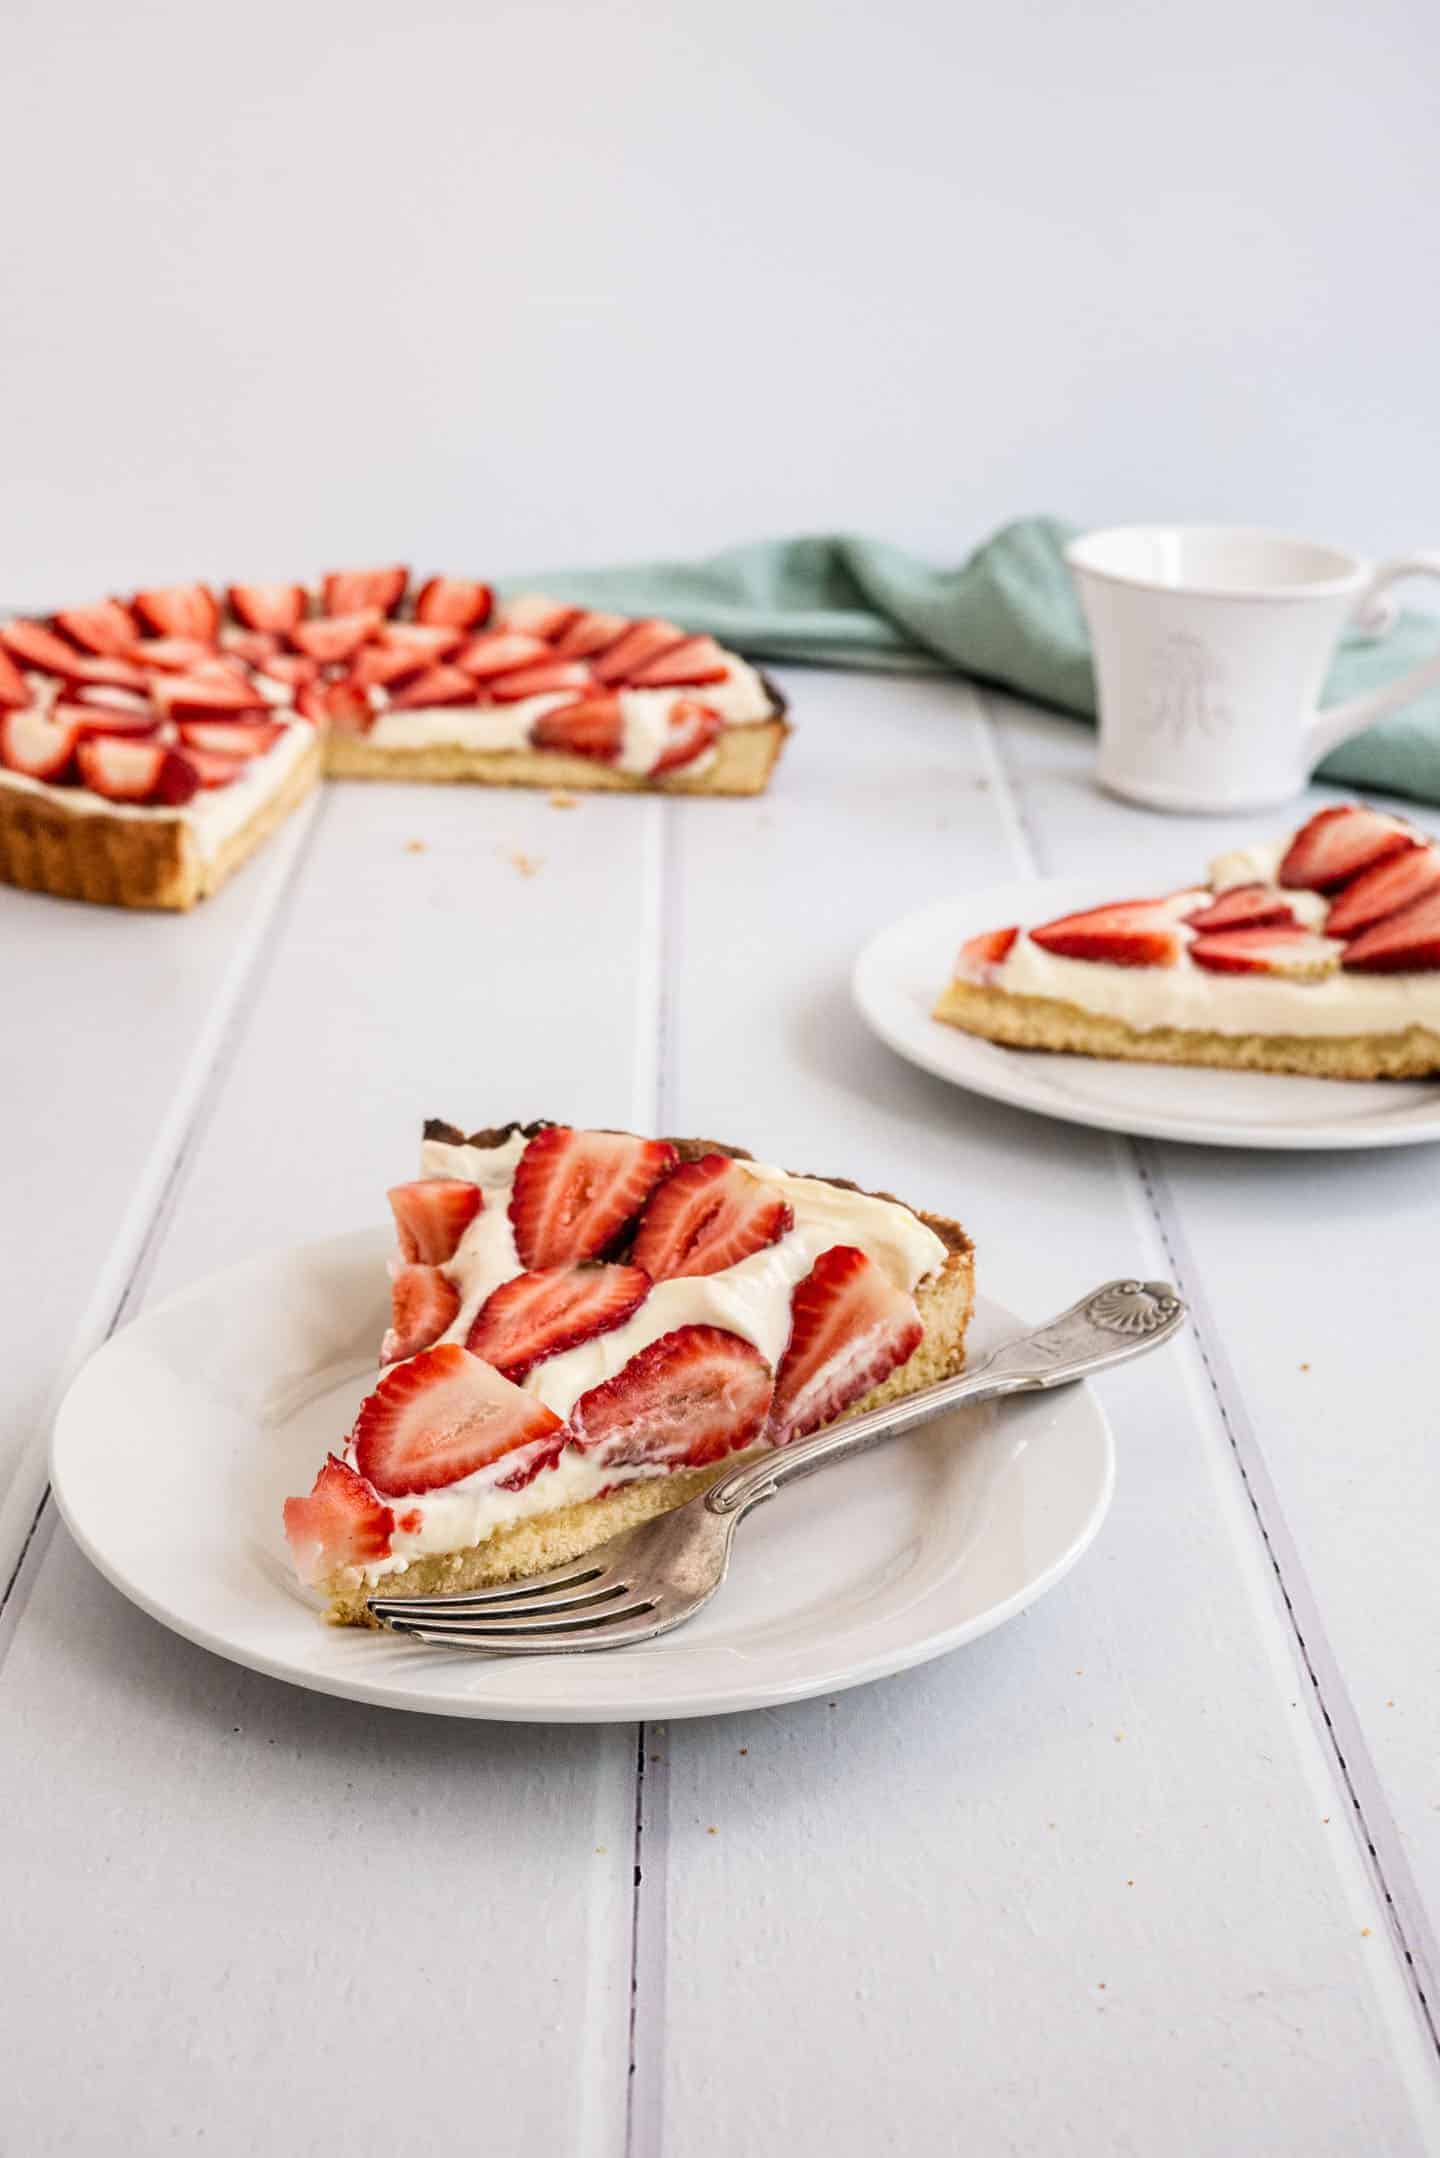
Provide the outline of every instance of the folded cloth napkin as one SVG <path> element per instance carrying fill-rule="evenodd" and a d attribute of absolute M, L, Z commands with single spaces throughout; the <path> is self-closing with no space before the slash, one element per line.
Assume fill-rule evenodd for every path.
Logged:
<path fill-rule="evenodd" d="M 697 563 L 659 562 L 612 569 L 547 573 L 523 582 L 577 604 L 667 616 L 753 657 L 847 667 L 968 674 L 1093 720 L 1097 702 L 1088 634 L 1062 550 L 1077 528 L 1046 517 L 1011 522 L 978 548 L 960 568 L 941 569 L 885 542 L 845 536 L 809 536 L 737 547 Z M 1326 779 L 1440 802 L 1440 692 L 1437 688 L 1340 747 L 1319 769 Z M 1378 686 L 1440 649 L 1440 620 L 1404 612 L 1381 639 L 1345 638 L 1337 655 L 1322 701 L 1335 702 Z"/>

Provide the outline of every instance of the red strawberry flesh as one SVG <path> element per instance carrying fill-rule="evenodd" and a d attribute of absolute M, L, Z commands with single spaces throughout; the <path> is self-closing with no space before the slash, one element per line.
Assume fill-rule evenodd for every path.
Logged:
<path fill-rule="evenodd" d="M 55 617 L 56 627 L 86 652 L 101 656 L 123 656 L 131 649 L 137 637 L 136 623 L 128 608 L 116 600 L 108 600 L 91 606 L 58 610 Z"/>
<path fill-rule="evenodd" d="M 331 1453 L 323 1467 L 309 1496 L 286 1499 L 283 1524 L 298 1574 L 307 1583 L 318 1583 L 343 1567 L 370 1565 L 388 1556 L 396 1520 L 391 1509 L 380 1502 L 372 1488 L 346 1463 Z"/>
<path fill-rule="evenodd" d="M 442 1265 L 453 1256 L 469 1223 L 482 1211 L 483 1199 L 478 1186 L 460 1179 L 430 1178 L 394 1186 L 387 1194 L 395 1220 L 400 1251 L 405 1262 Z"/>
<path fill-rule="evenodd" d="M 1173 912 L 1162 900 L 1129 900 L 1063 917 L 1030 930 L 1031 940 L 1042 949 L 1066 957 L 1125 966 L 1173 965 L 1177 960 L 1182 946 Z"/>
<path fill-rule="evenodd" d="M 318 617 L 298 622 L 289 632 L 292 644 L 303 654 L 324 664 L 335 664 L 346 660 L 376 632 L 383 617 L 377 608 L 366 608 L 327 618 Z"/>
<path fill-rule="evenodd" d="M 418 709 L 473 704 L 479 701 L 479 686 L 471 675 L 452 665 L 427 666 L 417 677 L 392 693 L 391 704 L 395 709 Z"/>
<path fill-rule="evenodd" d="M 836 1418 L 907 1360 L 922 1341 L 924 1329 L 913 1297 L 900 1288 L 857 1247 L 838 1245 L 823 1253 L 792 1295 L 790 1339 L 777 1374 L 771 1429 L 777 1445 L 799 1438 Z"/>
<path fill-rule="evenodd" d="M 633 671 L 628 678 L 636 687 L 700 685 L 722 681 L 728 677 L 729 668 L 725 655 L 714 639 L 707 635 L 687 639 Z"/>
<path fill-rule="evenodd" d="M 670 1331 L 640 1351 L 614 1375 L 580 1397 L 571 1416 L 571 1428 L 578 1444 L 605 1466 L 659 1463 L 670 1469 L 705 1465 L 754 1442 L 764 1431 L 773 1395 L 773 1377 L 760 1351 L 740 1336 L 713 1325 L 693 1324 Z"/>
<path fill-rule="evenodd" d="M 213 592 L 204 584 L 195 583 L 139 592 L 133 597 L 133 608 L 145 626 L 157 636 L 193 638 L 208 643 L 213 642 L 220 626 L 220 608 Z"/>
<path fill-rule="evenodd" d="M 568 691 L 582 693 L 593 686 L 591 671 L 585 663 L 552 661 L 491 678 L 487 685 L 490 695 L 498 702 L 517 702 L 532 696 Z"/>
<path fill-rule="evenodd" d="M 651 1287 L 651 1279 L 638 1265 L 603 1264 L 550 1267 L 520 1274 L 501 1284 L 483 1304 L 468 1333 L 466 1347 L 518 1382 L 537 1363 L 622 1324 L 640 1307 Z"/>
<path fill-rule="evenodd" d="M 619 756 L 623 741 L 623 726 L 618 696 L 606 695 L 576 700 L 538 715 L 530 724 L 530 742 L 536 747 L 588 757 L 609 763 Z"/>
<path fill-rule="evenodd" d="M 1419 835 L 1369 807 L 1354 804 L 1331 807 L 1317 813 L 1297 832 L 1278 869 L 1279 885 L 1330 893 L 1357 875 L 1396 854 L 1422 843 Z"/>
<path fill-rule="evenodd" d="M 92 791 L 116 801 L 177 807 L 191 799 L 200 785 L 194 769 L 181 753 L 157 742 L 98 735 L 79 741 L 77 753 L 81 779 Z"/>
<path fill-rule="evenodd" d="M 438 1265 L 402 1264 L 391 1269 L 392 1321 L 380 1351 L 383 1364 L 412 1356 L 433 1345 L 455 1320 L 460 1308 L 460 1294 Z"/>
<path fill-rule="evenodd" d="M 650 768 L 649 777 L 658 778 L 669 772 L 689 767 L 712 748 L 723 730 L 723 722 L 719 714 L 709 707 L 690 699 L 677 699 L 667 714 L 667 737 L 660 754 Z"/>
<path fill-rule="evenodd" d="M 27 704 L 31 701 L 30 689 L 14 660 L 6 650 L 0 647 L 0 707 L 11 705 L 20 706 Z"/>
<path fill-rule="evenodd" d="M 76 754 L 81 735 L 79 726 L 65 715 L 63 707 L 50 714 L 35 708 L 0 711 L 0 762 L 25 776 L 58 785 L 74 776 Z"/>
<path fill-rule="evenodd" d="M 728 1156 L 713 1154 L 675 1168 L 655 1189 L 646 1206 L 631 1253 L 632 1262 L 656 1281 L 713 1274 L 732 1266 L 775 1243 L 793 1227 L 793 1214 L 781 1195 Z"/>
<path fill-rule="evenodd" d="M 194 720 L 184 719 L 179 724 L 180 739 L 185 746 L 244 760 L 263 755 L 274 746 L 286 730 L 284 721 L 229 719 Z"/>
<path fill-rule="evenodd" d="M 478 679 L 510 673 L 537 661 L 545 661 L 553 657 L 550 648 L 543 639 L 525 633 L 501 630 L 487 632 L 470 640 L 458 654 L 457 664 Z"/>
<path fill-rule="evenodd" d="M 385 1497 L 417 1494 L 449 1485 L 517 1450 L 547 1440 L 558 1450 L 565 1443 L 566 1425 L 534 1397 L 525 1393 L 487 1363 L 454 1343 L 442 1343 L 392 1367 L 362 1406 L 353 1432 L 358 1471 Z"/>
<path fill-rule="evenodd" d="M 1273 889 L 1261 883 L 1230 888 L 1214 898 L 1197 912 L 1187 917 L 1188 925 L 1199 934 L 1232 929 L 1296 923 L 1294 909 Z"/>
<path fill-rule="evenodd" d="M 323 578 L 322 594 L 325 613 L 331 616 L 346 616 L 361 610 L 376 609 L 383 615 L 391 614 L 402 600 L 408 583 L 409 571 L 404 565 L 391 565 L 377 569 L 331 572 Z"/>
<path fill-rule="evenodd" d="M 287 632 L 305 617 L 308 602 L 305 588 L 300 583 L 231 584 L 227 594 L 230 610 L 240 622 L 255 631 Z"/>
<path fill-rule="evenodd" d="M 956 961 L 956 973 L 964 978 L 986 980 L 1009 954 L 1019 935 L 1018 927 L 1010 926 L 979 933 L 962 945 Z"/>
<path fill-rule="evenodd" d="M 1342 889 L 1330 907 L 1325 926 L 1327 936 L 1350 938 L 1440 887 L 1440 848 L 1432 844 L 1408 849 L 1362 873 Z"/>
<path fill-rule="evenodd" d="M 1340 945 L 1299 925 L 1291 923 L 1224 930 L 1196 938 L 1189 949 L 1192 962 L 1208 971 L 1239 974 L 1258 973 L 1306 978 L 1332 973 L 1339 963 Z"/>
<path fill-rule="evenodd" d="M 1344 968 L 1367 972 L 1433 971 L 1440 967 L 1440 891 L 1433 891 L 1403 909 L 1366 929 L 1346 947 L 1343 962 Z"/>
<path fill-rule="evenodd" d="M 624 1133 L 549 1127 L 531 1138 L 517 1168 L 509 1210 L 519 1256 L 528 1270 L 599 1258 L 643 1207 L 656 1183 L 677 1161 L 675 1149 L 667 1143 Z"/>
<path fill-rule="evenodd" d="M 422 586 L 416 598 L 415 613 L 418 622 L 467 630 L 487 619 L 493 604 L 493 593 L 490 586 L 481 582 L 444 577 L 433 577 Z"/>
<path fill-rule="evenodd" d="M 687 641 L 684 632 L 672 624 L 658 619 L 647 619 L 633 624 L 623 636 L 593 662 L 596 678 L 605 683 L 633 680 L 636 673 Z"/>

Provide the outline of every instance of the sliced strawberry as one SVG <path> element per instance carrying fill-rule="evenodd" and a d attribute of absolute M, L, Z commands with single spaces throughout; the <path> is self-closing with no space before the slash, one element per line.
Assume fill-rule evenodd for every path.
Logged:
<path fill-rule="evenodd" d="M 1420 836 L 1394 819 L 1364 805 L 1340 805 L 1317 812 L 1296 834 L 1280 865 L 1277 880 L 1282 886 L 1329 892 L 1391 856 L 1423 843 Z"/>
<path fill-rule="evenodd" d="M 335 664 L 349 659 L 377 630 L 384 617 L 378 608 L 371 607 L 327 618 L 315 618 L 297 623 L 289 633 L 293 644 L 302 653 L 324 664 Z"/>
<path fill-rule="evenodd" d="M 676 1163 L 676 1151 L 668 1142 L 646 1140 L 624 1132 L 584 1131 L 558 1126 L 543 1129 L 529 1141 L 516 1171 L 509 1211 L 519 1256 L 527 1270 L 598 1258 L 642 1208 L 658 1180 Z"/>
<path fill-rule="evenodd" d="M 401 564 L 377 569 L 328 573 L 323 579 L 322 594 L 324 610 L 330 617 L 342 617 L 364 610 L 378 610 L 381 615 L 392 614 L 403 598 L 409 581 L 409 569 Z"/>
<path fill-rule="evenodd" d="M 290 631 L 305 617 L 308 601 L 304 586 L 298 583 L 271 582 L 261 583 L 230 584 L 227 596 L 230 612 L 250 630 L 284 633 Z"/>
<path fill-rule="evenodd" d="M 379 644 L 391 651 L 404 653 L 412 657 L 416 665 L 448 659 L 458 652 L 465 640 L 463 631 L 441 624 L 408 620 L 384 622 L 378 634 Z"/>
<path fill-rule="evenodd" d="M 1031 940 L 1043 949 L 1063 956 L 1126 966 L 1171 965 L 1178 960 L 1181 943 L 1173 910 L 1165 900 L 1137 900 L 1120 902 L 1067 916 L 1030 930 Z"/>
<path fill-rule="evenodd" d="M 243 629 L 228 625 L 221 630 L 219 641 L 222 654 L 254 668 L 263 669 L 280 650 L 279 636 L 273 631 Z"/>
<path fill-rule="evenodd" d="M 1226 973 L 1256 973 L 1315 980 L 1335 971 L 1341 962 L 1342 945 L 1297 925 L 1278 924 L 1223 931 L 1198 937 L 1188 948 L 1195 964 L 1210 971 Z"/>
<path fill-rule="evenodd" d="M 717 1153 L 677 1167 L 657 1186 L 646 1206 L 631 1253 L 632 1262 L 656 1281 L 714 1274 L 773 1244 L 793 1227 L 793 1213 L 781 1196 L 737 1162 Z"/>
<path fill-rule="evenodd" d="M 418 622 L 465 630 L 484 622 L 492 610 L 494 597 L 492 587 L 482 582 L 444 577 L 433 577 L 422 586 L 415 600 L 415 615 Z"/>
<path fill-rule="evenodd" d="M 151 686 L 151 698 L 161 710 L 175 719 L 201 719 L 225 716 L 239 718 L 265 712 L 268 708 L 250 681 L 231 674 L 157 675 Z"/>
<path fill-rule="evenodd" d="M 460 1179 L 428 1178 L 392 1187 L 387 1195 L 395 1220 L 401 1257 L 407 1262 L 439 1265 L 451 1259 L 469 1223 L 482 1211 L 482 1194 L 478 1186 Z"/>
<path fill-rule="evenodd" d="M 38 780 L 59 784 L 73 777 L 80 730 L 71 720 L 62 716 L 63 706 L 50 714 L 37 708 L 0 710 L 0 759 L 7 767 Z"/>
<path fill-rule="evenodd" d="M 1366 929 L 1345 948 L 1343 964 L 1346 969 L 1377 972 L 1432 971 L 1440 967 L 1440 892 L 1433 891 L 1407 907 Z"/>
<path fill-rule="evenodd" d="M 80 740 L 77 750 L 80 777 L 85 785 L 107 799 L 128 803 L 179 806 L 192 798 L 199 787 L 198 776 L 183 754 L 156 741 L 128 739 L 107 735 Z"/>
<path fill-rule="evenodd" d="M 650 1277 L 636 1264 L 560 1265 L 520 1274 L 499 1285 L 481 1308 L 468 1333 L 465 1346 L 519 1383 L 535 1364 L 622 1324 L 638 1309 L 652 1286 Z"/>
<path fill-rule="evenodd" d="M 350 680 L 362 687 L 392 687 L 416 677 L 428 666 L 427 660 L 420 654 L 382 644 L 371 644 L 356 653 L 350 667 Z"/>
<path fill-rule="evenodd" d="M 58 610 L 54 618 L 56 627 L 86 652 L 101 656 L 124 656 L 136 641 L 137 626 L 129 610 L 120 601 L 112 599 L 91 606 Z"/>
<path fill-rule="evenodd" d="M 471 676 L 454 665 L 428 666 L 411 681 L 392 692 L 390 702 L 395 709 L 414 709 L 474 704 L 480 700 L 479 686 Z"/>
<path fill-rule="evenodd" d="M 764 1431 L 774 1389 L 772 1374 L 759 1350 L 739 1335 L 709 1324 L 690 1324 L 667 1333 L 637 1353 L 618 1373 L 579 1397 L 570 1424 L 577 1443 L 605 1466 L 659 1462 L 673 1469 L 703 1465 L 754 1442 Z"/>
<path fill-rule="evenodd" d="M 197 583 L 141 591 L 135 595 L 132 604 L 143 624 L 157 636 L 193 638 L 213 643 L 220 625 L 220 606 L 214 594 L 205 584 Z"/>
<path fill-rule="evenodd" d="M 186 747 L 247 760 L 266 754 L 287 730 L 283 719 L 207 719 L 181 719 L 179 726 L 180 737 Z"/>
<path fill-rule="evenodd" d="M 379 1501 L 368 1483 L 333 1453 L 327 1459 L 309 1496 L 286 1499 L 283 1510 L 285 1531 L 298 1574 L 306 1583 L 317 1584 L 343 1567 L 369 1565 L 389 1555 L 395 1523 L 393 1511 Z"/>
<path fill-rule="evenodd" d="M 1201 935 L 1223 930 L 1296 923 L 1296 917 L 1292 907 L 1273 889 L 1261 883 L 1229 888 L 1187 918 L 1189 926 Z"/>
<path fill-rule="evenodd" d="M 216 657 L 212 644 L 190 637 L 157 637 L 139 639 L 131 647 L 130 657 L 143 668 L 167 672 L 188 673 Z"/>
<path fill-rule="evenodd" d="M 498 702 L 516 702 L 533 696 L 569 691 L 580 693 L 593 686 L 592 670 L 583 662 L 553 662 L 538 664 L 490 679 L 486 685 L 489 694 Z"/>
<path fill-rule="evenodd" d="M 708 684 L 725 680 L 730 672 L 729 663 L 720 647 L 712 637 L 703 635 L 689 638 L 631 672 L 627 678 L 634 686 L 676 686 Z"/>
<path fill-rule="evenodd" d="M 556 658 L 591 658 L 613 646 L 630 627 L 629 617 L 618 614 L 595 611 L 584 611 L 576 616 L 555 640 L 551 648 Z"/>
<path fill-rule="evenodd" d="M 792 1294 L 790 1339 L 777 1374 L 771 1429 L 777 1444 L 788 1443 L 833 1420 L 909 1358 L 923 1338 L 924 1329 L 914 1300 L 857 1247 L 838 1245 L 823 1253 Z"/>
<path fill-rule="evenodd" d="M 662 656 L 689 641 L 684 632 L 673 624 L 657 618 L 651 618 L 633 623 L 627 633 L 593 662 L 597 679 L 607 683 L 631 680 L 637 671 L 650 665 Z"/>
<path fill-rule="evenodd" d="M 1324 927 L 1328 936 L 1347 938 L 1420 899 L 1440 885 L 1440 848 L 1432 844 L 1411 848 L 1361 874 L 1341 891 L 1330 908 Z"/>
<path fill-rule="evenodd" d="M 965 979 L 982 982 L 990 978 L 1003 962 L 1013 947 L 1019 934 L 1018 927 L 1010 926 L 982 932 L 967 940 L 962 946 L 956 960 L 956 973 Z"/>
<path fill-rule="evenodd" d="M 320 671 L 319 662 L 307 655 L 281 652 L 273 655 L 265 661 L 262 670 L 268 676 L 294 688 L 317 680 Z"/>
<path fill-rule="evenodd" d="M 710 750 L 723 730 L 723 720 L 714 710 L 692 699 L 676 699 L 667 715 L 667 733 L 665 743 L 648 776 L 656 778 L 691 765 Z"/>
<path fill-rule="evenodd" d="M 374 724 L 375 714 L 371 704 L 368 687 L 353 675 L 323 686 L 325 720 L 329 727 L 338 732 L 352 734 L 366 734 Z"/>
<path fill-rule="evenodd" d="M 201 789 L 214 789 L 230 784 L 244 772 L 250 760 L 247 756 L 228 754 L 186 742 L 182 753 L 195 772 Z"/>
<path fill-rule="evenodd" d="M 537 748 L 556 750 L 609 762 L 619 757 L 623 742 L 623 726 L 618 695 L 610 694 L 581 699 L 549 710 L 535 718 L 529 729 L 530 741 Z"/>
<path fill-rule="evenodd" d="M 25 705 L 31 701 L 30 689 L 19 669 L 8 652 L 0 647 L 0 707 L 12 705 Z"/>
<path fill-rule="evenodd" d="M 388 1364 L 414 1355 L 433 1345 L 452 1323 L 460 1310 L 460 1294 L 437 1265 L 403 1264 L 391 1268 L 392 1322 L 381 1347 L 381 1362 Z"/>
<path fill-rule="evenodd" d="M 13 619 L 0 624 L 0 644 L 21 667 L 67 676 L 78 673 L 82 664 L 75 649 L 54 631 L 41 623 L 25 619 Z"/>
<path fill-rule="evenodd" d="M 61 698 L 54 707 L 54 716 L 75 727 L 79 736 L 104 735 L 144 738 L 154 735 L 161 716 L 147 701 L 124 691 L 80 687 L 71 698 Z M 126 703 L 110 702 L 124 698 Z"/>
<path fill-rule="evenodd" d="M 380 1493 L 390 1496 L 420 1493 L 456 1482 L 519 1448 L 549 1440 L 557 1455 L 569 1437 L 565 1424 L 533 1396 L 525 1393 L 490 1365 L 452 1342 L 427 1349 L 390 1369 L 360 1409 L 354 1432 L 357 1467 Z"/>
<path fill-rule="evenodd" d="M 581 612 L 579 608 L 559 602 L 543 594 L 520 594 L 504 602 L 496 621 L 497 628 L 520 631 L 550 641 L 559 638 Z"/>
<path fill-rule="evenodd" d="M 487 632 L 470 640 L 458 654 L 456 663 L 478 679 L 504 674 L 539 661 L 550 661 L 555 657 L 543 639 L 523 632 L 499 630 Z"/>

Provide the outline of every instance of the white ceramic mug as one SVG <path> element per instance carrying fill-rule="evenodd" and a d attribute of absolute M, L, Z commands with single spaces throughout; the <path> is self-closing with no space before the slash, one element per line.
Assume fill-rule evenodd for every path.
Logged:
<path fill-rule="evenodd" d="M 1215 812 L 1264 808 L 1287 801 L 1302 789 L 1315 765 L 1335 746 L 1440 680 L 1440 653 L 1370 693 L 1322 708 L 1316 703 L 1338 641 L 1347 625 L 1381 636 L 1395 619 L 1383 588 L 1418 572 L 1440 576 L 1440 552 L 1420 552 L 1373 567 L 1340 549 L 1237 526 L 1122 526 L 1088 534 L 1066 548 L 1092 636 L 1099 702 L 1099 777 L 1105 786 L 1130 799 L 1168 811 Z"/>

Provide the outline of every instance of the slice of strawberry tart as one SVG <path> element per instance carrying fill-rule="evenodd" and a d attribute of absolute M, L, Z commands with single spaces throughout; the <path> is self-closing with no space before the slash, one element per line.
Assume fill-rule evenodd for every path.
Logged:
<path fill-rule="evenodd" d="M 364 1625 L 377 1583 L 419 1594 L 452 1593 L 556 1565 L 693 1496 L 738 1456 L 785 1444 L 855 1408 L 915 1390 L 961 1369 L 973 1294 L 973 1248 L 958 1225 L 844 1183 L 779 1171 L 723 1146 L 535 1123 L 473 1133 L 427 1124 L 419 1179 L 389 1193 L 399 1239 L 381 1378 L 308 1494 L 285 1503 L 285 1528 L 299 1577 L 324 1593 L 332 1622 Z"/>
<path fill-rule="evenodd" d="M 1236 849 L 1213 862 L 1207 885 L 1151 899 L 1126 899 L 1031 927 L 1008 925 L 973 937 L 961 948 L 953 979 L 935 1004 L 935 1018 L 1008 1046 L 1126 1059 L 1364 1080 L 1419 1077 L 1440 1071 L 1440 846 L 1405 820 L 1361 804 L 1322 809 L 1287 841 Z"/>

